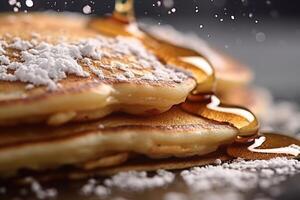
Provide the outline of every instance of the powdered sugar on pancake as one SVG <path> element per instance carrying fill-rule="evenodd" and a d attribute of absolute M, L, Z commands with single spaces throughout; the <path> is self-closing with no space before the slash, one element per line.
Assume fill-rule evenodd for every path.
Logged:
<path fill-rule="evenodd" d="M 102 69 L 94 66 L 93 61 L 100 61 L 103 57 L 114 58 L 119 58 L 121 61 L 124 56 L 132 56 L 136 59 L 129 64 L 123 63 L 119 63 L 114 61 L 106 66 L 102 66 L 112 70 L 117 69 L 122 71 L 121 75 L 117 73 L 115 78 L 119 81 L 128 81 L 132 79 L 141 80 L 159 81 L 161 80 L 179 83 L 186 79 L 187 75 L 169 66 L 164 65 L 152 54 L 136 39 L 123 37 L 110 38 L 99 36 L 97 37 L 84 39 L 77 42 L 71 42 L 63 41 L 57 44 L 53 44 L 41 41 L 39 43 L 34 36 L 32 40 L 23 40 L 20 38 L 13 38 L 9 44 L 3 41 L 0 44 L 0 80 L 5 81 L 19 81 L 31 84 L 34 86 L 46 86 L 50 90 L 55 90 L 58 86 L 57 82 L 66 78 L 70 74 L 82 77 L 87 77 L 91 75 L 80 65 L 80 61 L 87 65 L 92 73 L 98 76 L 99 80 L 105 78 Z M 146 74 L 140 75 L 135 74 L 132 69 L 132 64 L 137 69 L 142 70 L 151 67 L 152 70 L 148 70 Z M 12 59 L 7 56 L 7 49 L 13 50 L 13 56 L 19 56 L 19 60 Z"/>

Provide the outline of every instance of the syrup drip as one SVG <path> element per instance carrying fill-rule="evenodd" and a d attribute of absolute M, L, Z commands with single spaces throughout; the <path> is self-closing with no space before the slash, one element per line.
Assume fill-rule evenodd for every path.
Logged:
<path fill-rule="evenodd" d="M 218 97 L 214 94 L 215 88 L 215 75 L 214 70 L 210 63 L 201 55 L 197 52 L 189 49 L 172 44 L 154 37 L 145 32 L 141 31 L 137 26 L 134 15 L 134 0 L 116 0 L 115 11 L 111 17 L 101 18 L 95 18 L 90 21 L 89 27 L 106 35 L 111 37 L 120 36 L 126 36 L 133 37 L 139 40 L 163 62 L 167 64 L 182 68 L 186 71 L 190 72 L 196 81 L 197 85 L 185 102 L 181 104 L 181 108 L 186 112 L 215 121 L 229 123 L 239 130 L 235 145 L 241 143 L 246 144 L 242 147 L 248 151 L 257 154 L 264 154 L 268 155 L 272 152 L 260 151 L 258 152 L 256 148 L 252 148 L 248 149 L 249 142 L 253 142 L 258 137 L 259 124 L 255 115 L 250 111 L 244 108 L 222 104 Z M 273 140 L 273 136 L 265 138 L 269 142 Z M 272 150 L 273 156 L 278 154 L 277 150 Z M 236 157 L 244 157 L 240 155 Z M 299 142 L 296 138 L 295 141 Z M 271 144 L 270 148 L 273 148 Z"/>
<path fill-rule="evenodd" d="M 222 104 L 219 98 L 213 94 L 198 94 L 196 95 L 189 96 L 185 103 L 184 102 L 181 106 L 185 111 L 213 120 L 221 122 L 225 122 L 229 123 L 233 125 L 239 129 L 239 137 L 245 137 L 249 138 L 251 136 L 256 135 L 259 128 L 258 122 L 253 114 L 247 109 L 235 106 L 231 106 Z"/>

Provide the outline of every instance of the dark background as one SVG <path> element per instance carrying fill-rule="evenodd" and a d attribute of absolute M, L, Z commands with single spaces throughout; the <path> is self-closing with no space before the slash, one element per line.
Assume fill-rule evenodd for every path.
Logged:
<path fill-rule="evenodd" d="M 173 0 L 174 4 L 170 8 L 163 5 L 157 7 L 157 0 L 136 0 L 135 5 L 138 20 L 149 18 L 159 25 L 171 24 L 183 32 L 194 32 L 214 46 L 225 51 L 250 66 L 256 73 L 256 77 L 255 84 L 269 88 L 278 99 L 287 99 L 300 102 L 300 63 L 300 1 L 296 0 Z M 82 7 L 89 4 L 92 8 L 93 14 L 102 15 L 112 12 L 114 3 L 112 0 L 96 0 L 92 1 L 88 0 L 33 0 L 34 6 L 30 8 L 26 7 L 25 0 L 21 0 L 21 7 L 18 11 L 38 11 L 51 9 L 59 12 L 68 11 L 82 12 Z M 13 11 L 14 6 L 9 5 L 8 0 L 0 0 L 0 11 Z M 168 13 L 174 7 L 177 11 L 173 13 Z M 233 20 L 231 16 L 235 16 Z"/>
<path fill-rule="evenodd" d="M 236 13 L 251 12 L 261 16 L 270 17 L 275 10 L 279 16 L 286 17 L 300 17 L 300 2 L 297 0 L 173 0 L 174 4 L 178 11 L 175 15 L 180 16 L 194 16 L 193 7 L 198 6 L 201 11 L 199 14 L 206 15 L 212 12 L 221 11 L 226 7 L 229 13 Z M 94 11 L 98 14 L 110 13 L 113 9 L 114 1 L 112 0 L 41 0 L 31 0 L 34 2 L 34 6 L 30 8 L 26 7 L 24 2 L 27 0 L 16 0 L 23 5 L 21 10 L 39 10 L 52 9 L 58 11 L 81 11 L 83 6 L 88 4 L 92 6 Z M 157 16 L 157 14 L 163 15 L 164 6 L 161 6 L 160 9 L 153 8 L 153 4 L 157 4 L 158 0 L 136 0 L 136 11 L 139 16 L 147 15 L 152 16 Z M 9 4 L 9 0 L 0 0 L 0 10 L 4 11 L 11 10 L 14 7 Z"/>

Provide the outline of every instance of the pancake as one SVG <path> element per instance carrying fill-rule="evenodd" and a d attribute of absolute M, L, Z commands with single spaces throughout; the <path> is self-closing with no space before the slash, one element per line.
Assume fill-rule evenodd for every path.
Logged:
<path fill-rule="evenodd" d="M 227 124 L 215 122 L 197 117 L 186 113 L 176 106 L 169 111 L 153 117 L 143 117 L 125 114 L 115 114 L 93 122 L 80 123 L 70 124 L 58 127 L 46 128 L 42 126 L 2 128 L 0 136 L 0 176 L 5 177 L 15 175 L 21 169 L 29 169 L 37 171 L 43 170 L 54 169 L 64 166 L 77 166 L 81 169 L 90 170 L 96 167 L 103 166 L 104 161 L 100 159 L 107 158 L 106 162 L 113 166 L 125 162 L 130 156 L 125 155 L 114 157 L 115 154 L 126 153 L 142 155 L 152 158 L 154 163 L 158 160 L 170 157 L 177 157 L 182 158 L 197 155 L 205 155 L 215 151 L 221 146 L 232 143 L 238 134 L 238 130 Z"/>
<path fill-rule="evenodd" d="M 200 38 L 195 34 L 191 33 L 185 34 L 181 33 L 176 30 L 171 26 L 167 25 L 162 26 L 141 24 L 144 30 L 152 35 L 157 38 L 180 46 L 192 49 L 196 51 L 208 59 L 214 68 L 215 72 L 216 80 L 216 87 L 217 91 L 225 90 L 232 87 L 248 85 L 253 79 L 253 74 L 249 68 L 233 58 L 213 48 L 206 42 Z"/>
<path fill-rule="evenodd" d="M 132 114 L 147 115 L 159 114 L 168 110 L 174 105 L 184 102 L 187 96 L 196 85 L 194 79 L 187 73 L 180 70 L 173 66 L 166 65 L 160 61 L 138 41 L 132 38 L 125 37 L 109 38 L 84 28 L 84 19 L 72 20 L 67 16 L 41 14 L 25 15 L 20 14 L 15 17 L 8 15 L 0 15 L 0 126 L 15 125 L 25 123 L 46 123 L 50 125 L 58 125 L 73 121 L 84 121 L 101 118 L 115 111 L 121 111 Z"/>

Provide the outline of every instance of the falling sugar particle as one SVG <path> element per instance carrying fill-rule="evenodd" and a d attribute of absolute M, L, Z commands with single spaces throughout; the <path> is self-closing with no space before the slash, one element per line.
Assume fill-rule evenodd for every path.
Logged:
<path fill-rule="evenodd" d="M 248 0 L 241 0 L 242 3 L 245 7 L 248 3 Z"/>
<path fill-rule="evenodd" d="M 9 5 L 14 5 L 18 2 L 15 0 L 10 0 L 8 1 Z"/>
<path fill-rule="evenodd" d="M 256 37 L 256 41 L 259 42 L 264 42 L 266 39 L 266 35 L 262 32 L 258 32 L 255 37 Z"/>
<path fill-rule="evenodd" d="M 14 12 L 18 12 L 19 10 L 19 8 L 18 7 L 14 7 L 13 10 Z"/>
<path fill-rule="evenodd" d="M 235 16 L 232 15 L 231 18 L 233 21 L 235 18 Z"/>
<path fill-rule="evenodd" d="M 249 15 L 249 18 L 252 18 L 253 17 L 253 13 L 249 13 L 248 17 Z"/>
<path fill-rule="evenodd" d="M 27 7 L 32 7 L 33 5 L 33 1 L 31 0 L 26 0 L 25 4 L 26 4 Z"/>
<path fill-rule="evenodd" d="M 200 26 L 199 24 L 200 29 L 201 29 L 205 26 L 201 24 Z"/>
<path fill-rule="evenodd" d="M 173 7 L 174 5 L 174 1 L 172 0 L 163 0 L 163 3 L 164 7 L 169 8 Z"/>
<path fill-rule="evenodd" d="M 258 22 L 258 20 L 255 20 L 256 25 Z"/>
<path fill-rule="evenodd" d="M 157 6 L 160 7 L 161 5 L 161 1 L 157 1 Z"/>
<path fill-rule="evenodd" d="M 87 5 L 82 8 L 84 9 L 82 9 L 84 14 L 90 14 L 91 12 L 91 6 Z"/>
<path fill-rule="evenodd" d="M 172 8 L 171 10 L 174 14 L 176 12 L 176 8 Z"/>
<path fill-rule="evenodd" d="M 225 20 L 222 18 L 220 18 L 220 22 L 223 22 Z"/>
<path fill-rule="evenodd" d="M 269 0 L 267 0 L 266 3 L 267 5 L 271 5 L 271 1 Z"/>
<path fill-rule="evenodd" d="M 16 4 L 15 5 L 19 8 L 21 8 L 21 3 L 20 2 L 16 2 Z"/>

